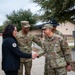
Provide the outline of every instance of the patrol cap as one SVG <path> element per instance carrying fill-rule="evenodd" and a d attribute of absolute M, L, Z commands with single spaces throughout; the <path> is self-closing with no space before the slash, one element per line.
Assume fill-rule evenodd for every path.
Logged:
<path fill-rule="evenodd" d="M 30 28 L 30 25 L 28 21 L 21 21 L 21 25 L 28 28 L 29 26 Z"/>
<path fill-rule="evenodd" d="M 43 30 L 49 28 L 53 29 L 52 25 L 50 24 L 45 24 L 44 27 L 42 27 Z"/>
<path fill-rule="evenodd" d="M 59 26 L 59 25 L 56 20 L 50 20 L 50 22 L 49 23 L 53 26 Z"/>

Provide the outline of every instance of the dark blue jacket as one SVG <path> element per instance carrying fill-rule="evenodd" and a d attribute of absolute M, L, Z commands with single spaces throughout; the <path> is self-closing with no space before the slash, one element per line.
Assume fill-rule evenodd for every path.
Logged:
<path fill-rule="evenodd" d="M 3 39 L 2 48 L 2 70 L 7 71 L 18 70 L 20 66 L 20 57 L 23 58 L 31 58 L 33 56 L 30 54 L 28 54 L 21 52 L 15 39 L 11 37 Z"/>

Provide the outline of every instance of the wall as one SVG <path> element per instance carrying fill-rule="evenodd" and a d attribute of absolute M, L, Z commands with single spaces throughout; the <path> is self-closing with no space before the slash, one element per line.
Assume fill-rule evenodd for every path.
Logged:
<path fill-rule="evenodd" d="M 65 23 L 64 25 L 64 23 L 60 24 L 61 25 L 56 28 L 65 35 L 73 35 L 74 28 L 74 24 L 73 24 L 69 22 Z"/>

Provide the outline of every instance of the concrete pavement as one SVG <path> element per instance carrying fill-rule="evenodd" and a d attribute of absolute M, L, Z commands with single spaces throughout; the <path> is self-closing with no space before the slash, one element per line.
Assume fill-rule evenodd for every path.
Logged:
<path fill-rule="evenodd" d="M 45 58 L 44 56 L 41 57 L 34 60 L 33 61 L 33 65 L 31 75 L 44 75 L 44 66 L 45 62 L 44 64 Z M 66 74 L 68 75 L 75 75 L 75 72 L 71 71 Z"/>
<path fill-rule="evenodd" d="M 44 75 L 44 70 L 45 58 L 43 55 L 42 57 L 38 58 L 37 57 L 34 61 L 33 59 L 32 71 L 31 69 L 31 75 Z M 2 54 L 1 50 L 2 50 L 1 46 L 2 42 L 2 38 L 0 36 L 0 64 L 2 59 Z M 5 75 L 3 71 L 1 69 L 1 64 L 0 66 L 0 75 Z M 67 73 L 69 74 L 67 75 L 75 75 L 75 72 L 71 71 Z M 73 51 L 73 53 L 74 53 L 74 52 Z M 73 57 L 74 57 L 74 56 L 73 55 Z M 8 63 L 8 65 L 9 65 L 9 64 Z M 24 75 L 24 74 L 23 73 L 23 75 Z"/>

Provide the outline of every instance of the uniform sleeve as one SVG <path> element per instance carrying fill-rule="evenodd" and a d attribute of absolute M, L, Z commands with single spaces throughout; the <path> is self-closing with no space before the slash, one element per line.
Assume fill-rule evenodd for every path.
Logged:
<path fill-rule="evenodd" d="M 37 57 L 40 57 L 46 53 L 45 48 L 45 46 L 42 42 L 42 49 L 39 53 L 38 51 L 39 56 Z"/>
<path fill-rule="evenodd" d="M 30 54 L 24 53 L 20 51 L 19 47 L 18 47 L 16 42 L 14 41 L 16 40 L 10 40 L 7 44 L 7 46 L 12 53 L 19 57 L 24 58 L 31 58 L 33 56 Z"/>
<path fill-rule="evenodd" d="M 33 41 L 43 49 L 40 51 L 38 51 L 39 56 L 37 57 L 39 57 L 45 54 L 45 48 L 44 50 L 43 40 L 42 39 L 38 37 L 33 35 Z"/>
<path fill-rule="evenodd" d="M 68 65 L 69 64 L 70 64 L 72 60 L 71 54 L 71 50 L 69 48 L 67 41 L 66 42 L 63 38 L 63 40 L 61 40 L 61 48 L 63 52 L 65 59 Z"/>
<path fill-rule="evenodd" d="M 42 47 L 42 43 L 41 38 L 38 37 L 33 35 L 33 41 L 38 45 L 41 47 Z"/>

